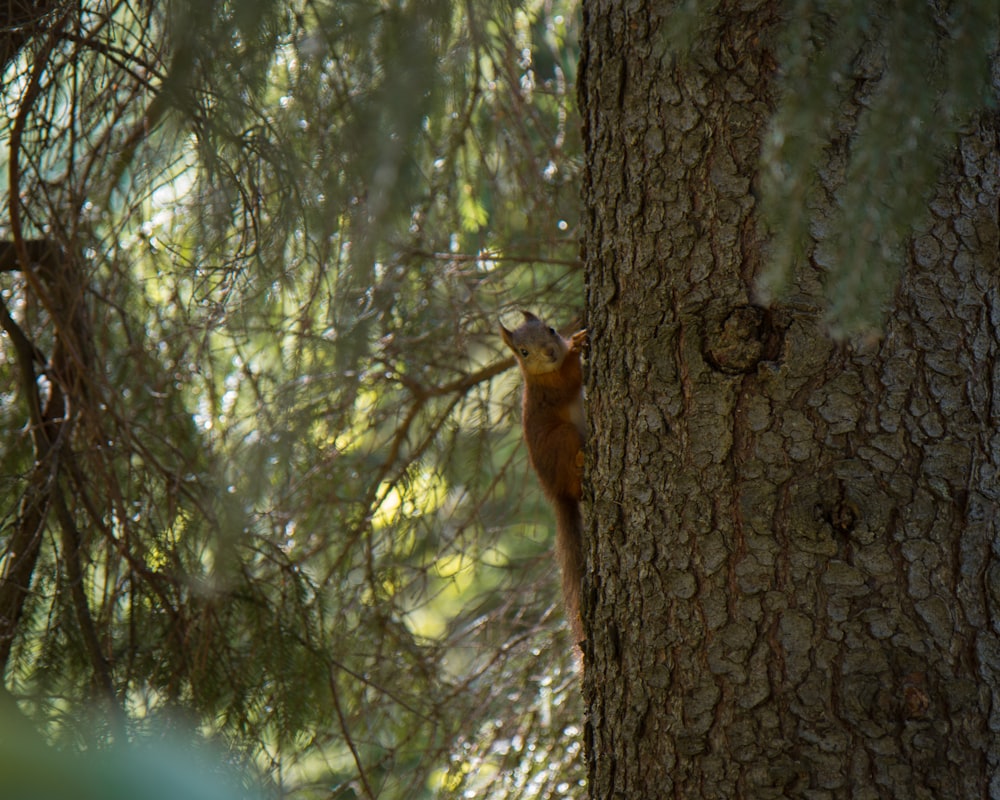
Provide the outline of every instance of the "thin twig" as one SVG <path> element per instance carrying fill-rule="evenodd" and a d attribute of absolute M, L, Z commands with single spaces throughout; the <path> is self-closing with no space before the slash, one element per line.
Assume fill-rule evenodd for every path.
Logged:
<path fill-rule="evenodd" d="M 358 750 L 351 736 L 348 726 L 339 698 L 339 693 L 334 675 L 331 670 L 329 680 L 331 692 L 341 731 L 350 750 L 358 772 L 359 778 L 365 792 L 365 796 L 371 800 L 375 800 L 375 795 L 370 785 Z"/>

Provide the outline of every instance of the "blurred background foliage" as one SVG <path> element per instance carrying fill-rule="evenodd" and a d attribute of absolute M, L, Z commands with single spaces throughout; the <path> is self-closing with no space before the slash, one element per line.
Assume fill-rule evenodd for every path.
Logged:
<path fill-rule="evenodd" d="M 838 336 L 879 331 L 902 274 L 914 231 L 927 228 L 932 211 L 929 206 L 940 175 L 952 158 L 959 132 L 966 131 L 984 109 L 996 110 L 1000 92 L 997 55 L 1000 51 L 1000 6 L 993 0 L 944 3 L 925 0 L 827 0 L 811 2 L 788 2 L 776 50 L 780 101 L 764 142 L 758 188 L 770 241 L 769 262 L 758 283 L 762 300 L 795 298 L 796 279 L 809 272 L 821 277 L 831 333 Z"/>
<path fill-rule="evenodd" d="M 738 49 L 720 33 L 720 22 L 728 13 L 749 18 L 767 36 L 754 37 L 750 46 L 765 48 L 773 57 L 774 94 L 766 111 L 771 115 L 751 190 L 760 203 L 761 230 L 766 239 L 765 262 L 756 279 L 756 300 L 765 305 L 778 302 L 815 306 L 818 293 L 833 337 L 879 334 L 903 270 L 914 231 L 927 227 L 932 210 L 928 208 L 940 175 L 952 159 L 959 133 L 967 131 L 984 110 L 995 112 L 1000 101 L 1000 6 L 993 0 L 965 0 L 955 3 L 932 0 L 787 0 L 777 3 L 728 3 L 723 0 L 677 0 L 664 27 L 665 49 L 675 64 L 704 58 L 739 74 Z M 725 90 L 742 97 L 747 92 L 738 79 Z M 743 122 L 733 120 L 733 131 L 739 134 Z M 802 285 L 819 282 L 819 293 Z M 759 99 L 745 96 L 750 108 Z"/>
<path fill-rule="evenodd" d="M 523 306 L 567 326 L 583 312 L 577 225 L 580 148 L 574 103 L 578 16 L 573 2 L 134 1 L 52 2 L 10 6 L 2 30 L 1 237 L 3 349 L 0 353 L 0 554 L 0 652 L 6 690 L 54 750 L 110 750 L 179 719 L 250 767 L 266 794 L 293 797 L 572 796 L 582 773 L 576 725 L 583 715 L 550 550 L 552 520 L 529 471 L 518 428 L 518 376 L 495 331 L 502 315 Z M 1 750 L 23 722 L 8 719 L 0 731 Z"/>

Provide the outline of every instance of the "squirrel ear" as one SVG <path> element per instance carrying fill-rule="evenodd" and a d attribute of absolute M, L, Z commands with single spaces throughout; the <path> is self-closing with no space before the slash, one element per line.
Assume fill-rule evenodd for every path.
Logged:
<path fill-rule="evenodd" d="M 535 322 L 539 321 L 535 315 L 528 311 L 522 309 L 522 313 L 524 317 L 526 322 Z"/>
<path fill-rule="evenodd" d="M 499 323 L 500 334 L 504 342 L 513 348 L 512 341 L 512 332 L 505 328 L 502 323 Z"/>

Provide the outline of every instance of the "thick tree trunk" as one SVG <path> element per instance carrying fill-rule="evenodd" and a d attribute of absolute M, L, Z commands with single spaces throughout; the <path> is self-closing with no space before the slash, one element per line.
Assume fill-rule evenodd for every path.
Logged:
<path fill-rule="evenodd" d="M 1000 392 L 1000 271 L 998 267 L 998 132 L 995 117 L 980 121 L 962 140 L 932 205 L 932 223 L 915 236 L 883 337 L 835 344 L 823 329 L 822 312 L 822 240 L 795 278 L 794 298 L 765 309 L 753 305 L 753 282 L 765 257 L 753 187 L 764 129 L 775 103 L 773 41 L 780 20 L 776 3 L 721 3 L 711 20 L 718 27 L 678 63 L 661 45 L 670 16 L 657 4 L 586 3 L 581 105 L 585 119 L 588 303 L 591 336 L 588 411 L 592 429 L 588 483 L 591 500 L 584 613 L 588 634 L 585 682 L 590 791 L 594 798 L 1000 798 L 1000 612 L 1000 546 L 997 535 Z M 836 145 L 822 178 L 829 193 L 838 181 Z M 856 117 L 844 110 L 845 143 Z"/>

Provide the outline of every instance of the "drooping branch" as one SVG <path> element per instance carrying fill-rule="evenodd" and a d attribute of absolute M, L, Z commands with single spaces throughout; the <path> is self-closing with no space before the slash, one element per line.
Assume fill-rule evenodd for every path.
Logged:
<path fill-rule="evenodd" d="M 0 297 L 0 325 L 13 344 L 18 368 L 20 393 L 27 406 L 35 452 L 35 466 L 29 479 L 14 528 L 8 539 L 0 579 L 0 676 L 4 672 L 29 590 L 40 548 L 42 534 L 49 507 L 49 489 L 52 479 L 49 455 L 51 445 L 46 439 L 40 393 L 37 381 L 36 365 L 44 364 L 45 360 L 36 346 L 12 317 L 4 301 Z"/>
<path fill-rule="evenodd" d="M 30 591 L 49 512 L 54 506 L 65 528 L 69 518 L 65 500 L 60 493 L 59 478 L 62 456 L 70 437 L 71 398 L 81 390 L 81 353 L 87 335 L 75 266 L 59 258 L 57 245 L 49 240 L 22 239 L 18 248 L 13 241 L 0 243 L 0 271 L 19 271 L 32 274 L 38 284 L 43 281 L 55 332 L 52 359 L 48 359 L 0 299 L 0 326 L 12 342 L 18 369 L 19 392 L 26 406 L 33 447 L 33 466 L 27 479 L 17 518 L 3 554 L 3 567 L 0 573 L 0 675 L 5 670 Z M 48 379 L 48 392 L 44 397 L 39 378 L 44 371 Z"/>
<path fill-rule="evenodd" d="M 54 501 L 56 516 L 59 523 L 62 535 L 63 556 L 62 560 L 69 585 L 70 595 L 80 634 L 93 669 L 96 682 L 105 696 L 110 709 L 117 710 L 117 702 L 110 667 L 103 653 L 86 596 L 84 575 L 81 561 L 82 537 L 74 519 L 67 506 L 61 491 L 57 488 L 55 492 Z"/>
<path fill-rule="evenodd" d="M 0 74 L 10 63 L 34 34 L 44 29 L 44 20 L 59 4 L 58 0 L 9 0 L 0 6 Z"/>

